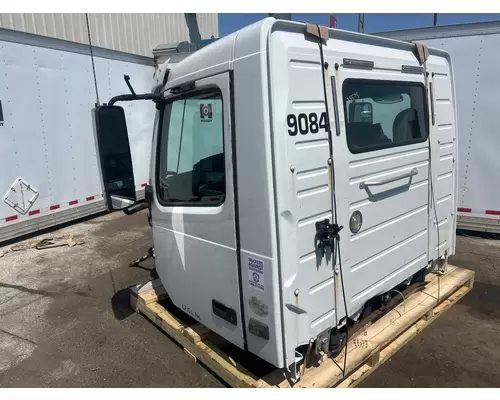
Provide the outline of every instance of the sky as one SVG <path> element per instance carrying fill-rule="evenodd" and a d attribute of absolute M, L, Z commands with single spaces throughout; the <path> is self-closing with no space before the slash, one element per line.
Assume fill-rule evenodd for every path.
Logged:
<path fill-rule="evenodd" d="M 433 22 L 433 14 L 365 14 L 365 33 L 381 32 L 384 31 L 432 26 Z M 296 21 L 316 23 L 328 26 L 330 15 L 336 16 L 337 22 L 337 28 L 347 30 L 357 31 L 358 14 L 337 14 L 333 13 L 329 14 L 292 14 L 292 20 Z M 227 35 L 233 32 L 268 16 L 266 13 L 260 14 L 231 14 L 219 13 L 219 37 Z M 438 14 L 437 25 L 444 25 L 495 20 L 500 20 L 500 14 Z"/>

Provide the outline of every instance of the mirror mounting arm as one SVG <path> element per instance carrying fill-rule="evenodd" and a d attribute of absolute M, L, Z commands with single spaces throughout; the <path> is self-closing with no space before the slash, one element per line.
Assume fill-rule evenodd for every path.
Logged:
<path fill-rule="evenodd" d="M 138 212 L 149 208 L 149 204 L 145 203 L 141 203 L 141 204 L 127 208 L 123 209 L 122 211 L 127 215 L 132 215 Z"/>
<path fill-rule="evenodd" d="M 116 102 L 120 101 L 124 101 L 147 100 L 151 100 L 156 103 L 163 102 L 164 98 L 163 97 L 156 94 L 148 93 L 144 94 L 131 94 L 119 95 L 112 98 L 110 100 L 108 104 L 109 106 L 113 106 Z"/>
<path fill-rule="evenodd" d="M 153 199 L 153 189 L 151 185 L 147 185 L 145 189 L 145 195 L 144 202 L 138 205 L 133 206 L 123 209 L 123 212 L 127 215 L 132 215 L 140 211 L 145 209 L 149 209 L 151 212 L 151 206 Z"/>

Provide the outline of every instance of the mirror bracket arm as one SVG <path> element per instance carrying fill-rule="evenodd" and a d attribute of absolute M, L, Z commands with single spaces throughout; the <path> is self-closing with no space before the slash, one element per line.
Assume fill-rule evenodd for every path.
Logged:
<path fill-rule="evenodd" d="M 156 103 L 162 102 L 166 100 L 161 96 L 157 94 L 149 93 L 145 93 L 147 94 L 128 94 L 115 96 L 111 98 L 108 104 L 109 106 L 113 106 L 116 102 L 121 101 L 125 101 L 146 100 L 151 100 Z"/>
<path fill-rule="evenodd" d="M 145 209 L 149 209 L 148 221 L 151 226 L 151 206 L 153 199 L 153 190 L 151 185 L 147 185 L 145 189 L 145 195 L 144 202 L 138 205 L 133 205 L 122 210 L 126 215 L 132 215 L 136 213 Z"/>
<path fill-rule="evenodd" d="M 143 203 L 126 208 L 122 210 L 126 215 L 132 215 L 138 212 L 149 208 L 149 204 L 148 204 L 144 202 Z"/>

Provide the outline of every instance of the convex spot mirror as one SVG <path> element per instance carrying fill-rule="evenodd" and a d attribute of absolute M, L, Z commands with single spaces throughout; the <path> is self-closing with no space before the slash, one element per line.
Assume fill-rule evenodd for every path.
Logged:
<path fill-rule="evenodd" d="M 95 108 L 96 130 L 99 155 L 105 190 L 108 207 L 114 210 L 120 210 L 129 207 L 135 203 L 136 199 L 136 193 L 131 153 L 125 115 L 123 108 L 118 106 L 108 106 L 106 105 Z"/>
<path fill-rule="evenodd" d="M 352 117 L 350 122 L 364 122 L 372 124 L 373 123 L 373 119 L 372 104 L 368 102 L 354 102 L 349 105 L 349 113 Z"/>

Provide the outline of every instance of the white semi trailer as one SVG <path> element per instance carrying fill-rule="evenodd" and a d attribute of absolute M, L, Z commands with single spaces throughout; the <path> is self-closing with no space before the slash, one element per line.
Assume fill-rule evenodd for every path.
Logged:
<path fill-rule="evenodd" d="M 305 347 L 334 354 L 342 350 L 349 327 L 360 319 L 365 309 L 384 301 L 391 290 L 422 280 L 426 273 L 445 261 L 455 250 L 457 183 L 457 151 L 454 83 L 451 60 L 446 52 L 395 40 L 268 18 L 201 49 L 170 69 L 166 68 L 162 86 L 152 94 L 118 96 L 96 109 L 96 124 L 101 162 L 112 204 L 131 213 L 148 207 L 152 231 L 157 272 L 173 303 L 223 338 L 278 367 L 287 367 L 291 378 L 297 380 Z M 144 203 L 134 206 L 135 184 L 125 113 L 115 102 L 152 101 L 157 108 L 148 183 Z"/>
<path fill-rule="evenodd" d="M 107 210 L 109 206 L 104 195 L 103 182 L 98 160 L 91 110 L 97 102 L 97 93 L 102 100 L 127 90 L 123 75 L 128 75 L 137 91 L 149 92 L 157 82 L 154 77 L 158 64 L 170 59 L 170 66 L 183 59 L 193 47 L 184 42 L 179 45 L 159 46 L 153 51 L 153 58 L 93 47 L 93 63 L 88 45 L 0 28 L 0 242 Z M 128 103 L 125 110 L 129 123 L 130 143 L 134 167 L 135 191 L 138 199 L 144 196 L 144 187 L 148 181 L 152 135 L 155 109 L 151 103 Z"/>
<path fill-rule="evenodd" d="M 500 137 L 499 133 L 500 119 L 498 108 L 500 101 L 500 76 L 498 72 L 500 65 L 500 21 L 441 26 L 377 33 L 376 35 L 394 39 L 423 43 L 431 47 L 444 50 L 450 54 L 454 61 L 454 72 L 456 85 L 459 146 L 458 150 L 460 161 L 458 195 L 457 200 L 458 228 L 483 232 L 500 233 L 500 187 L 497 183 L 500 169 L 497 151 L 500 147 Z M 444 99 L 436 98 L 435 102 L 440 103 Z"/>

